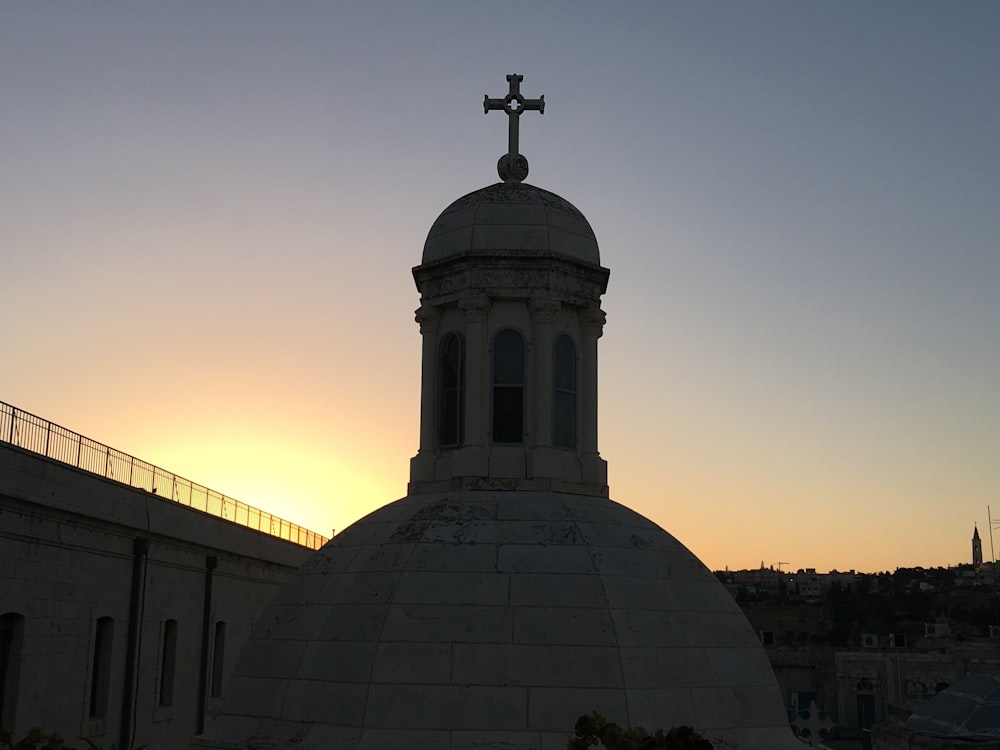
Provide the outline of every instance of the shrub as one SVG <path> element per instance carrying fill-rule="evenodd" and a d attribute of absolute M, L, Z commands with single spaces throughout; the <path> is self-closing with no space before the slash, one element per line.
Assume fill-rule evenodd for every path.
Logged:
<path fill-rule="evenodd" d="M 661 729 L 657 729 L 651 736 L 643 727 L 624 728 L 613 722 L 609 722 L 605 717 L 596 712 L 579 717 L 575 726 L 575 737 L 569 740 L 566 750 L 586 750 L 600 743 L 608 750 L 713 750 L 713 744 L 690 727 L 684 725 L 671 728 L 666 733 Z"/>
<path fill-rule="evenodd" d="M 9 732 L 0 729 L 0 750 L 75 750 L 65 745 L 62 736 L 57 732 L 48 733 L 38 727 L 34 727 L 20 740 L 15 742 Z M 102 750 L 102 748 L 89 739 L 83 738 L 88 750 Z M 133 750 L 143 750 L 146 746 L 141 746 Z M 109 750 L 117 750 L 113 744 Z"/>

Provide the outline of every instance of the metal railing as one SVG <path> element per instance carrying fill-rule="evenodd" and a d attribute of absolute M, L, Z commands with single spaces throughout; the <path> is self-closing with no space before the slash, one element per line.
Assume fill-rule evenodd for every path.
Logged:
<path fill-rule="evenodd" d="M 241 502 L 41 418 L 0 401 L 0 441 L 44 456 L 100 476 L 187 506 L 223 519 L 312 549 L 318 549 L 328 542 L 327 538 L 272 514 Z"/>

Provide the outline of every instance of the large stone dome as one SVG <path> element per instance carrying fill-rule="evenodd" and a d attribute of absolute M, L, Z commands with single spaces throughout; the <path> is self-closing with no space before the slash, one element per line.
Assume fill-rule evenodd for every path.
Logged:
<path fill-rule="evenodd" d="M 498 253 L 509 252 L 564 256 L 596 265 L 600 264 L 597 240 L 588 221 L 578 209 L 560 196 L 529 184 L 516 182 L 494 184 L 463 196 L 446 208 L 433 224 L 424 246 L 422 262 L 427 263 L 468 252 Z"/>
<path fill-rule="evenodd" d="M 595 710 L 622 724 L 651 728 L 690 724 L 711 739 L 717 749 L 776 750 L 795 747 L 769 662 L 748 622 L 724 587 L 682 544 L 646 518 L 606 498 L 556 493 L 467 491 L 409 496 L 379 509 L 335 537 L 290 579 L 257 621 L 218 714 L 196 746 L 218 748 L 470 750 L 564 750 L 578 716 Z"/>

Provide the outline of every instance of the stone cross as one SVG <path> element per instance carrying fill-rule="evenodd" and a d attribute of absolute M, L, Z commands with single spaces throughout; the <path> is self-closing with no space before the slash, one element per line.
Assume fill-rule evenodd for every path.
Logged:
<path fill-rule="evenodd" d="M 500 157 L 497 165 L 498 173 L 503 181 L 509 183 L 517 183 L 524 180 L 528 173 L 528 163 L 526 158 L 519 153 L 519 119 L 522 111 L 535 110 L 544 115 L 544 96 L 534 99 L 525 99 L 521 94 L 519 89 L 523 76 L 516 74 L 506 75 L 509 85 L 509 93 L 504 99 L 491 99 L 488 95 L 484 95 L 484 113 L 488 113 L 492 110 L 503 110 L 509 117 L 509 134 L 508 153 Z"/>
<path fill-rule="evenodd" d="M 501 99 L 496 98 L 492 99 L 487 95 L 484 96 L 484 113 L 494 110 L 502 110 L 509 116 L 509 155 L 519 154 L 519 118 L 522 112 L 528 110 L 537 110 L 540 114 L 544 114 L 544 95 L 536 99 L 526 99 L 520 94 L 519 87 L 524 76 L 516 74 L 510 74 L 505 77 L 509 83 L 509 93 L 505 98 Z"/>

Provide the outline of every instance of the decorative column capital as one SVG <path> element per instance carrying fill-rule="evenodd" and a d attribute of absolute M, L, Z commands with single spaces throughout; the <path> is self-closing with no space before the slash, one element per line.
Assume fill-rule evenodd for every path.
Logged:
<path fill-rule="evenodd" d="M 579 313 L 579 319 L 581 324 L 581 328 L 584 334 L 594 335 L 600 337 L 603 332 L 603 327 L 606 321 L 606 313 L 597 305 L 585 308 Z"/>
<path fill-rule="evenodd" d="M 536 297 L 532 297 L 529 303 L 529 310 L 534 321 L 540 323 L 552 323 L 555 316 L 561 308 L 561 304 L 558 300 Z"/>
<path fill-rule="evenodd" d="M 468 297 L 459 300 L 458 305 L 464 316 L 466 323 L 485 323 L 487 315 L 490 309 L 491 305 L 489 298 L 485 295 L 476 295 Z"/>
<path fill-rule="evenodd" d="M 441 310 L 425 303 L 415 311 L 415 320 L 420 327 L 421 335 L 432 334 L 436 331 L 442 316 Z"/>

